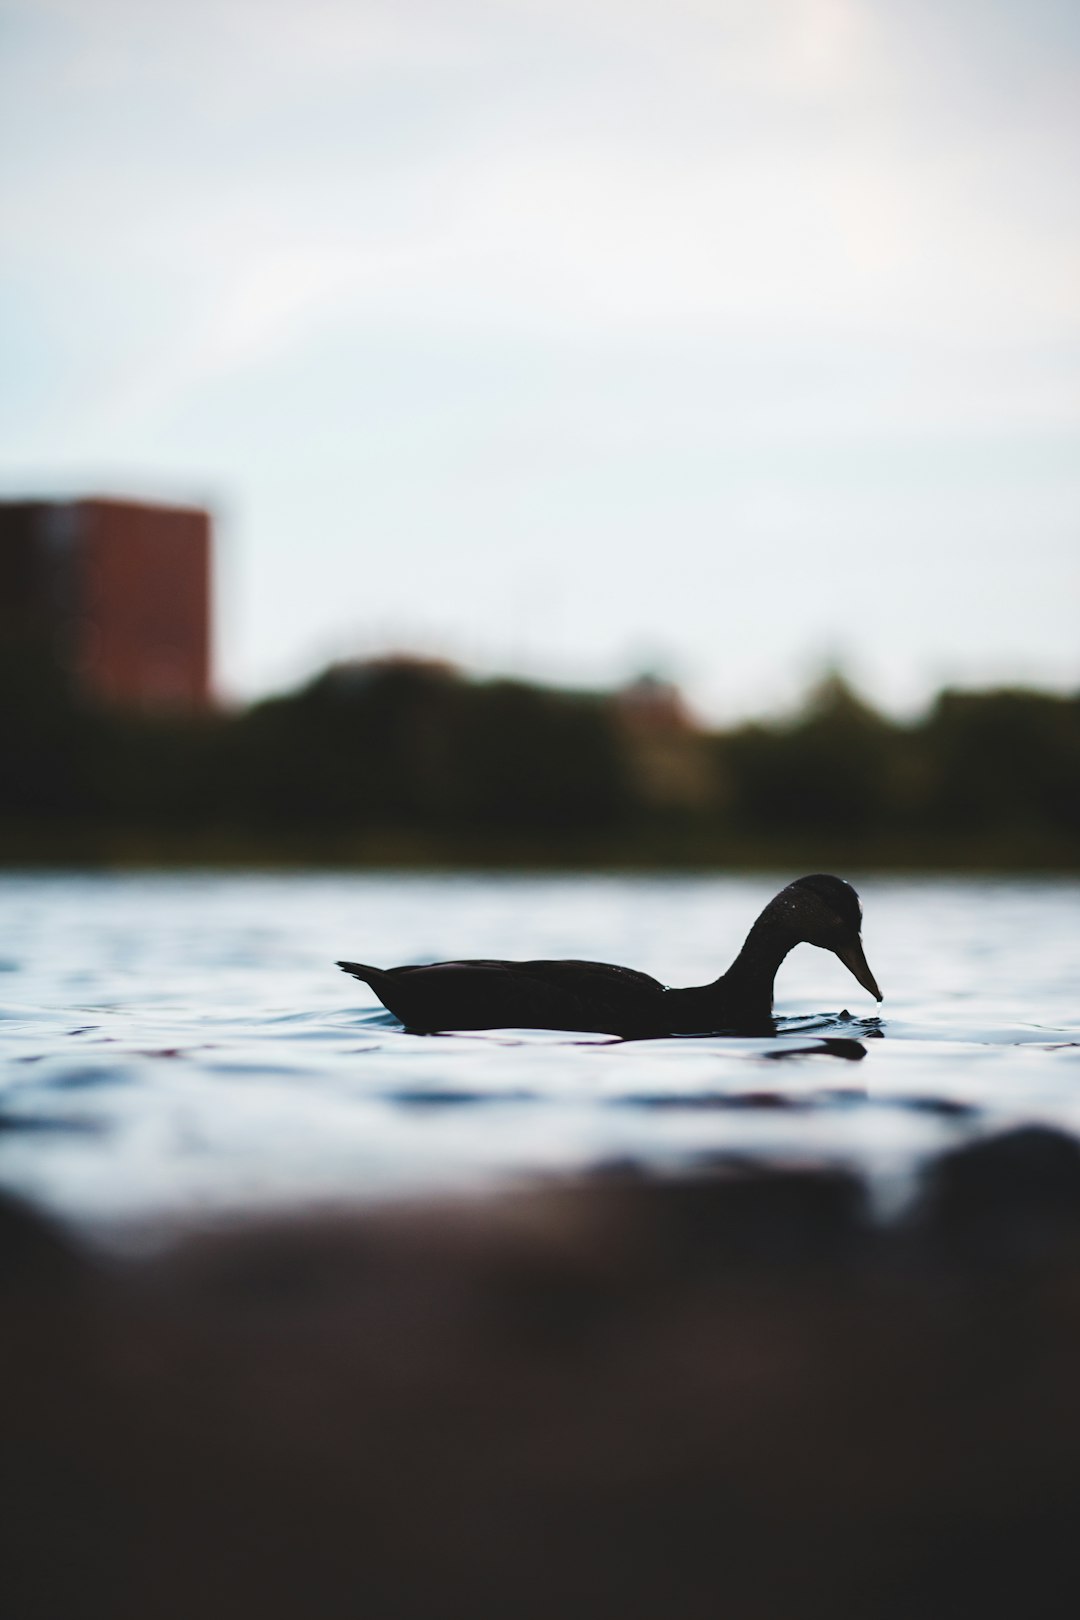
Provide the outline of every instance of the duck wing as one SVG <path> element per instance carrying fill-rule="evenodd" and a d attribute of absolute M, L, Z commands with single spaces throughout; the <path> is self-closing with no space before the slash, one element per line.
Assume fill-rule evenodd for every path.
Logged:
<path fill-rule="evenodd" d="M 544 1028 L 631 1034 L 651 1022 L 649 1015 L 664 987 L 650 975 L 613 964 L 574 960 L 507 961 L 487 959 L 466 959 L 382 970 L 342 961 L 341 968 L 368 983 L 388 1008 L 408 1027 L 419 1030 L 510 1028 Z"/>

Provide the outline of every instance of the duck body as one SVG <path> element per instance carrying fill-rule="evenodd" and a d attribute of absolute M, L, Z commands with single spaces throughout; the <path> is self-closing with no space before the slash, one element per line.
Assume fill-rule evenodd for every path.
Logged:
<path fill-rule="evenodd" d="M 482 959 L 454 961 L 382 970 L 355 963 L 339 963 L 345 971 L 369 984 L 386 1007 L 409 1028 L 426 1031 L 443 1029 L 534 1028 L 600 1032 L 627 1037 L 712 1031 L 726 1024 L 721 999 L 709 993 L 717 987 L 670 989 L 645 973 L 613 964 L 579 960 L 506 961 Z"/>
<path fill-rule="evenodd" d="M 346 960 L 337 963 L 344 971 L 368 984 L 383 1003 L 407 1028 L 420 1032 L 506 1028 L 527 1028 L 606 1033 L 629 1038 L 716 1033 L 760 1033 L 770 1031 L 775 972 L 793 946 L 803 940 L 834 951 L 872 995 L 882 999 L 860 946 L 861 910 L 854 888 L 839 878 L 817 873 L 787 886 L 760 914 L 730 970 L 706 985 L 671 989 L 644 972 L 612 964 L 580 960 L 514 961 L 475 959 L 382 969 Z"/>

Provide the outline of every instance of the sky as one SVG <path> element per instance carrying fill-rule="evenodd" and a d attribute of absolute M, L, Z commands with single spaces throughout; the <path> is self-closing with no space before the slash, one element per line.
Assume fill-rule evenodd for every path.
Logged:
<path fill-rule="evenodd" d="M 332 659 L 411 647 L 485 670 L 598 686 L 653 669 L 680 681 L 701 715 L 720 721 L 786 707 L 824 667 L 838 665 L 893 712 L 912 712 L 944 683 L 1080 686 L 1080 9 L 1070 0 L 351 0 L 0 0 L 0 495 L 123 493 L 210 504 L 218 519 L 217 660 L 221 690 L 238 701 L 294 684 Z"/>

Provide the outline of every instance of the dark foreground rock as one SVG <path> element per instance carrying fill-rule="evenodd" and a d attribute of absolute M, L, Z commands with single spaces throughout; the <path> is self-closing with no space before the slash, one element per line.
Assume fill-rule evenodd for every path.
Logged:
<path fill-rule="evenodd" d="M 0 1464 L 4 1478 L 0 1583 L 11 1620 L 352 1620 L 712 1620 L 837 1620 L 1076 1615 L 1080 1518 L 1080 1156 L 1067 1138 L 1032 1131 L 980 1144 L 937 1165 L 919 1209 L 900 1231 L 872 1227 L 858 1181 L 836 1172 L 732 1172 L 659 1183 L 619 1167 L 584 1182 L 469 1204 L 281 1221 L 189 1239 L 165 1255 L 116 1265 L 93 1260 L 30 1210 L 0 1206 Z"/>

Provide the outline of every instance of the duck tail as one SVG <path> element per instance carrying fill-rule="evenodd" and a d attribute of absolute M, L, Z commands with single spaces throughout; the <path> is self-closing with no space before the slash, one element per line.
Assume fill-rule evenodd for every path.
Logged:
<path fill-rule="evenodd" d="M 345 972 L 370 985 L 377 979 L 383 976 L 384 970 L 363 964 L 349 961 L 339 961 L 335 964 Z"/>

